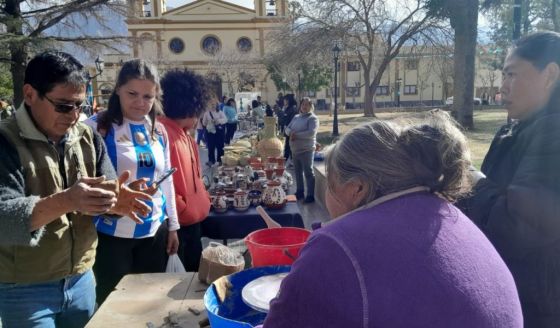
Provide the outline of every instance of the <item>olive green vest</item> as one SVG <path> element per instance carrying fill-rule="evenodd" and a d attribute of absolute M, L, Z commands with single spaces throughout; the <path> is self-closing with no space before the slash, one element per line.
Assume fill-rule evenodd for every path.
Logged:
<path fill-rule="evenodd" d="M 91 217 L 75 213 L 68 213 L 53 221 L 44 227 L 44 232 L 37 246 L 0 246 L 0 282 L 9 283 L 32 283 L 58 280 L 70 275 L 82 273 L 92 268 L 94 261 L 97 242 L 97 233 Z M 49 142 L 45 135 L 38 130 L 23 104 L 11 118 L 0 123 L 0 132 L 16 149 L 24 172 L 26 196 L 36 195 L 42 198 L 63 190 L 64 184 L 59 167 L 59 156 L 55 145 Z M 69 130 L 64 152 L 64 169 L 68 186 L 74 185 L 79 176 L 95 176 L 96 166 L 96 154 L 93 141 L 93 133 L 90 128 L 80 122 Z"/>

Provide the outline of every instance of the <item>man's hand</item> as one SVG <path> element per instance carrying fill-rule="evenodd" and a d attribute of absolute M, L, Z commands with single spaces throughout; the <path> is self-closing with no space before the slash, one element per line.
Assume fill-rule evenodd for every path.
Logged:
<path fill-rule="evenodd" d="M 177 231 L 169 231 L 168 233 L 167 250 L 167 254 L 170 255 L 176 254 L 178 252 L 179 242 Z"/>
<path fill-rule="evenodd" d="M 153 200 L 149 194 L 140 189 L 142 185 L 145 185 L 145 179 L 141 179 L 137 180 L 131 184 L 134 188 L 138 186 L 139 190 L 134 190 L 125 184 L 131 173 L 127 170 L 121 174 L 121 175 L 118 179 L 118 183 L 120 187 L 118 198 L 116 204 L 110 209 L 110 213 L 129 217 L 139 224 L 144 224 L 140 216 L 145 216 L 149 214 L 152 209 L 141 200 L 150 201 Z M 140 180 L 143 182 L 138 182 Z"/>
<path fill-rule="evenodd" d="M 106 213 L 108 211 L 116 204 L 117 200 L 115 192 L 95 187 L 95 185 L 100 184 L 105 181 L 105 176 L 93 178 L 85 177 L 80 179 L 71 187 L 65 190 L 67 198 L 72 210 L 89 215 L 94 215 Z"/>

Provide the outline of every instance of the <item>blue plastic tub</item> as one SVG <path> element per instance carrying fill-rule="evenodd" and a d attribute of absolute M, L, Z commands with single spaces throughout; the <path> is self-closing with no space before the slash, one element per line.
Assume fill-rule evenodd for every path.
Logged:
<path fill-rule="evenodd" d="M 209 320 L 212 328 L 251 328 L 263 323 L 267 313 L 265 313 L 252 309 L 243 302 L 241 294 L 244 286 L 253 280 L 262 276 L 291 271 L 289 266 L 268 266 L 249 269 L 230 275 L 227 277 L 232 285 L 229 295 L 223 303 L 219 302 L 213 283 L 207 290 L 204 296 L 204 302 L 208 315 Z"/>

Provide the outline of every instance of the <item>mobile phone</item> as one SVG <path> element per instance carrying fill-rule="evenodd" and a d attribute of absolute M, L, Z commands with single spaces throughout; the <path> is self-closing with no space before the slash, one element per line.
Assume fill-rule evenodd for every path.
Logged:
<path fill-rule="evenodd" d="M 178 170 L 177 169 L 173 167 L 163 173 L 158 179 L 151 184 L 153 186 L 158 187 L 162 182 L 168 178 L 174 173 Z"/>

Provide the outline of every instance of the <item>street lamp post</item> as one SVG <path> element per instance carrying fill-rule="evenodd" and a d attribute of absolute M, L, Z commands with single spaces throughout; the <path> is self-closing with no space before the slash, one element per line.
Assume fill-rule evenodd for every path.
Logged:
<path fill-rule="evenodd" d="M 400 107 L 400 87 L 402 80 L 403 79 L 399 78 L 396 81 L 396 95 L 397 107 Z"/>
<path fill-rule="evenodd" d="M 89 116 L 93 114 L 94 97 L 96 97 L 93 95 L 98 93 L 94 93 L 93 87 L 92 80 L 102 74 L 104 69 L 104 61 L 99 57 L 97 57 L 95 61 L 96 69 L 97 73 L 96 74 L 92 76 L 89 74 L 89 70 L 88 69 L 87 76 L 88 81 L 87 79 L 86 93 L 87 101 L 89 105 L 89 108 L 85 110 L 84 111 L 87 116 Z"/>
<path fill-rule="evenodd" d="M 434 105 L 434 82 L 432 82 L 431 85 L 432 96 L 430 97 L 432 97 L 431 104 L 432 108 Z"/>
<path fill-rule="evenodd" d="M 297 74 L 298 83 L 297 90 L 297 94 L 298 100 L 301 100 L 302 98 L 302 92 L 301 75 L 301 71 L 302 70 L 298 69 Z"/>
<path fill-rule="evenodd" d="M 95 61 L 96 68 L 97 74 L 96 74 L 93 76 L 88 76 L 88 77 L 90 81 L 103 73 L 104 67 L 104 60 L 99 57 L 97 57 Z"/>
<path fill-rule="evenodd" d="M 337 96 L 338 92 L 337 88 L 338 84 L 337 79 L 338 61 L 340 54 L 341 50 L 338 45 L 338 43 L 335 43 L 335 45 L 332 50 L 332 53 L 334 61 L 334 110 L 333 127 L 332 136 L 335 137 L 339 137 L 338 122 L 338 109 Z"/>

